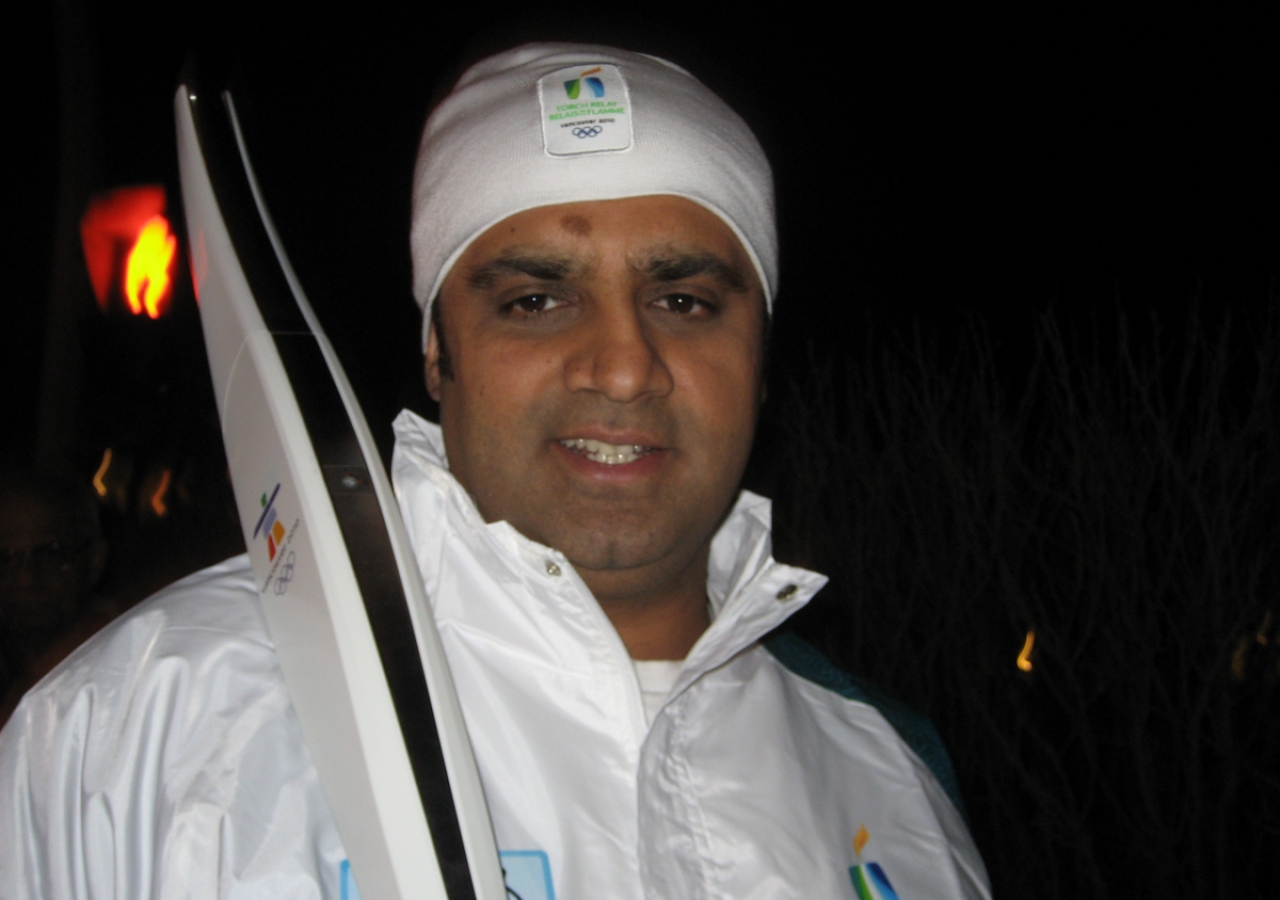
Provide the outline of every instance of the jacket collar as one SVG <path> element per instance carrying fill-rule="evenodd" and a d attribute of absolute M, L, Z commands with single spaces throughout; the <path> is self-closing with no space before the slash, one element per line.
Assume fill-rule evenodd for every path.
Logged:
<path fill-rule="evenodd" d="M 805 605 L 828 580 L 824 575 L 778 563 L 771 556 L 771 502 L 744 489 L 712 541 L 706 590 L 715 615 L 711 626 L 692 649 L 675 687 L 676 692 L 703 672 L 718 667 L 755 642 Z M 465 490 L 450 473 L 440 427 L 406 410 L 392 424 L 397 439 L 392 471 L 396 491 L 428 584 L 432 584 L 432 560 L 441 558 L 441 528 L 435 528 L 433 535 L 414 525 L 423 520 L 426 505 L 431 507 L 430 520 L 486 536 L 489 565 L 498 562 L 516 572 L 537 560 L 556 559 L 570 565 L 559 552 L 528 539 L 505 522 L 485 523 Z M 607 622 L 597 605 L 592 603 L 600 621 Z"/>

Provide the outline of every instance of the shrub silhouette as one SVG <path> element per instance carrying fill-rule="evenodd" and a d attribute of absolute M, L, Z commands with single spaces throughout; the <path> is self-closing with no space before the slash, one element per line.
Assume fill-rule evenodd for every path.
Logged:
<path fill-rule="evenodd" d="M 833 580 L 794 626 L 835 660 L 933 717 L 955 758 L 975 836 L 990 868 L 996 897 L 1275 897 L 1270 859 L 1280 839 L 1280 349 L 1274 299 L 1269 319 L 1246 328 L 1227 319 L 1213 326 L 1194 307 L 1172 336 L 1152 317 L 1139 338 L 1120 314 L 1109 340 L 1081 329 L 1067 333 L 1052 313 L 1038 319 L 1030 361 L 1009 372 L 978 319 L 944 341 L 916 331 L 908 338 L 867 337 L 865 350 L 841 362 L 816 362 L 778 386 L 766 420 L 767 490 L 776 498 L 777 558 L 827 571 Z M 1036 632 L 1029 673 L 1014 666 L 1028 630 Z"/>

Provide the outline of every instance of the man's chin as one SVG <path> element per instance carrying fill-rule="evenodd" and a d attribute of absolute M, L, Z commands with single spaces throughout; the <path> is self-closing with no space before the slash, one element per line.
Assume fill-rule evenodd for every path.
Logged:
<path fill-rule="evenodd" d="M 688 492 L 682 499 L 669 495 L 624 498 L 630 502 L 604 501 L 565 490 L 554 517 L 535 515 L 512 516 L 506 520 L 525 536 L 564 555 L 600 600 L 610 593 L 625 595 L 661 594 L 671 589 L 674 583 L 687 584 L 692 580 L 704 585 L 706 552 L 720 520 L 672 515 L 672 507 L 697 508 L 697 498 Z"/>
<path fill-rule="evenodd" d="M 592 573 L 623 572 L 642 569 L 654 563 L 653 554 L 642 553 L 635 548 L 620 544 L 610 544 L 606 546 L 564 552 L 566 556 L 579 572 Z"/>
<path fill-rule="evenodd" d="M 670 590 L 674 584 L 687 581 L 691 567 L 698 570 L 697 580 L 705 581 L 705 555 L 696 548 L 691 554 L 687 546 L 663 546 L 652 540 L 630 541 L 615 537 L 608 540 L 586 540 L 559 547 L 598 600 L 651 599 Z"/>
<path fill-rule="evenodd" d="M 548 543 L 560 551 L 581 572 L 624 572 L 644 569 L 661 563 L 669 554 L 669 548 L 662 548 L 651 533 L 629 534 L 615 532 L 607 535 L 596 531 L 588 533 L 561 535 Z"/>

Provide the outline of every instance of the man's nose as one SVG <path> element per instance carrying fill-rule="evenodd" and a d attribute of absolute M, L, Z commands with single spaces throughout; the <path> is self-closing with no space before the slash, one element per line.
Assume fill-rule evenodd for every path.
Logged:
<path fill-rule="evenodd" d="M 629 297 L 615 302 L 595 305 L 580 329 L 575 347 L 566 364 L 566 381 L 570 390 L 597 391 L 614 402 L 625 403 L 652 396 L 663 396 L 671 391 L 674 381 L 651 331 L 644 322 L 642 312 Z"/>

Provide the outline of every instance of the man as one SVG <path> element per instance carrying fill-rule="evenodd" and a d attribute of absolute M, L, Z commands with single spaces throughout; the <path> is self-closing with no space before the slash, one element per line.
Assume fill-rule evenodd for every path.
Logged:
<path fill-rule="evenodd" d="M 768 501 L 737 491 L 755 426 L 777 262 L 769 166 L 740 118 L 683 70 L 649 57 L 600 47 L 536 44 L 475 65 L 432 114 L 422 140 L 414 191 L 415 292 L 424 307 L 426 380 L 442 411 L 438 427 L 407 413 L 397 419 L 393 479 L 467 719 L 511 892 L 523 898 L 644 898 L 984 897 L 983 865 L 947 789 L 946 760 L 926 724 L 890 710 L 910 744 L 848 679 L 796 643 L 759 641 L 821 587 L 825 578 L 771 560 Z M 27 699 L 0 745 L 0 871 L 16 873 L 0 896 L 338 896 L 344 855 L 286 698 L 245 561 L 233 560 L 174 585 L 83 650 Z"/>
<path fill-rule="evenodd" d="M 23 693 L 118 612 L 112 605 L 91 599 L 91 593 L 103 570 L 107 546 L 101 534 L 96 505 L 87 488 L 30 472 L 11 472 L 0 476 L 0 726 L 4 725 Z"/>

